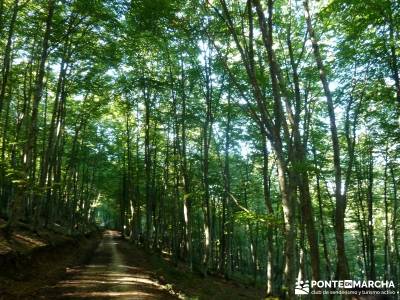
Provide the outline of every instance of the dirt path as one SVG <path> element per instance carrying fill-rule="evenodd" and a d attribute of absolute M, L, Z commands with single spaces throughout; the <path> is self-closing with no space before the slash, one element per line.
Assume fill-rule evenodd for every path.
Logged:
<path fill-rule="evenodd" d="M 147 299 L 178 299 L 167 292 L 167 290 L 154 279 L 153 273 L 140 267 L 141 264 L 135 264 L 135 259 L 130 252 L 128 242 L 122 239 L 118 233 L 114 231 L 107 231 L 92 258 L 89 264 L 78 268 L 68 269 L 66 278 L 53 286 L 42 289 L 38 297 L 40 299 Z M 138 260 L 143 260 L 143 257 L 137 257 Z"/>

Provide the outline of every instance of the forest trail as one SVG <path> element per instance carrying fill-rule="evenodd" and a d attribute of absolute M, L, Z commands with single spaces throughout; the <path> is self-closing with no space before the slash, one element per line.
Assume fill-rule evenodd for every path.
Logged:
<path fill-rule="evenodd" d="M 76 268 L 68 269 L 66 278 L 54 285 L 43 289 L 40 294 L 39 299 L 147 299 L 178 299 L 167 292 L 163 286 L 154 279 L 153 273 L 142 267 L 144 258 L 139 255 L 134 257 L 130 256 L 130 247 L 129 242 L 122 239 L 120 233 L 113 231 L 105 231 L 103 238 L 88 264 Z M 140 267 L 134 261 L 140 261 Z"/>
<path fill-rule="evenodd" d="M 0 300 L 77 299 L 143 299 L 256 300 L 271 298 L 296 299 L 296 284 L 300 274 L 303 280 L 386 280 L 400 289 L 400 0 L 302 0 L 240 0 L 0 0 Z M 309 290 L 315 300 L 321 300 L 321 295 Z M 366 282 L 369 287 L 384 285 Z M 120 229 L 120 233 L 104 229 Z"/>

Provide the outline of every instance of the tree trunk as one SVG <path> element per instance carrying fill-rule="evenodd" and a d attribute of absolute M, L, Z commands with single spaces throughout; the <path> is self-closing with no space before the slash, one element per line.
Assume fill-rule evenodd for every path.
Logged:
<path fill-rule="evenodd" d="M 187 257 L 186 259 L 188 263 L 190 271 L 193 269 L 192 239 L 192 212 L 191 197 L 190 180 L 188 172 L 187 157 L 187 148 L 186 127 L 187 109 L 185 87 L 185 77 L 183 65 L 183 60 L 181 63 L 181 75 L 182 85 L 181 89 L 182 97 L 182 115 L 181 119 L 182 135 L 182 172 L 184 192 L 183 199 L 184 218 L 185 226 L 185 244 Z"/>
<path fill-rule="evenodd" d="M 14 34 L 14 30 L 18 12 L 19 10 L 19 0 L 15 0 L 13 10 L 12 16 L 10 22 L 7 41 L 5 49 L 4 56 L 2 71 L 2 79 L 0 89 L 0 116 L 4 105 L 6 90 L 7 85 L 10 71 L 12 43 Z M 3 5 L 3 3 L 0 4 Z"/>
<path fill-rule="evenodd" d="M 390 173 L 393 189 L 393 207 L 392 218 L 390 226 L 390 230 L 391 236 L 390 235 L 391 245 L 392 269 L 392 273 L 394 274 L 393 279 L 397 281 L 400 277 L 400 268 L 398 264 L 400 259 L 399 242 L 399 235 L 397 226 L 398 224 L 399 204 L 397 183 L 393 165 L 393 163 L 389 164 Z"/>
<path fill-rule="evenodd" d="M 206 275 L 209 267 L 210 261 L 212 254 L 212 232 L 210 199 L 209 180 L 209 152 L 211 136 L 212 126 L 212 98 L 211 73 L 211 58 L 205 53 L 205 60 L 206 62 L 204 67 L 205 77 L 205 82 L 206 88 L 205 95 L 206 113 L 205 120 L 203 126 L 203 177 L 204 199 L 204 232 L 205 238 L 204 242 L 205 244 L 203 262 L 203 274 Z"/>
<path fill-rule="evenodd" d="M 368 243 L 369 255 L 370 266 L 369 273 L 369 280 L 376 280 L 375 259 L 375 250 L 374 235 L 373 204 L 373 163 L 372 148 L 372 144 L 371 146 L 369 155 L 368 174 L 368 194 L 367 198 L 368 204 L 368 239 L 369 245 Z"/>
<path fill-rule="evenodd" d="M 52 29 L 53 17 L 56 1 L 54 0 L 48 0 L 48 11 L 46 21 L 46 27 L 43 39 L 39 67 L 36 79 L 35 88 L 33 97 L 32 110 L 29 127 L 28 128 L 27 141 L 24 153 L 24 171 L 29 179 L 30 183 L 28 183 L 31 195 L 34 183 L 35 177 L 36 146 L 38 130 L 38 117 L 39 105 L 42 98 L 44 85 L 45 67 L 49 52 L 49 40 Z M 39 208 L 35 212 L 35 225 L 37 226 L 40 222 L 39 217 L 40 219 Z M 37 209 L 38 203 L 34 203 Z"/>
<path fill-rule="evenodd" d="M 263 178 L 264 200 L 267 209 L 267 213 L 272 216 L 274 214 L 270 192 L 270 187 L 269 164 L 269 152 L 267 146 L 267 142 L 266 137 L 262 131 L 262 136 L 263 158 Z M 267 234 L 267 287 L 266 292 L 267 296 L 274 294 L 273 273 L 274 259 L 274 251 L 273 234 L 273 230 L 272 225 L 268 225 L 267 231 L 266 236 Z"/>
<path fill-rule="evenodd" d="M 152 210 L 151 187 L 151 160 L 150 137 L 150 100 L 149 87 L 144 87 L 145 114 L 145 174 L 146 204 L 146 235 L 145 242 L 146 248 L 151 248 L 151 243 L 153 227 L 153 221 L 152 217 L 153 213 Z"/>
<path fill-rule="evenodd" d="M 320 180 L 320 172 L 317 166 L 317 162 L 316 151 L 315 147 L 312 148 L 314 159 L 314 163 L 317 170 L 316 171 L 316 182 L 317 196 L 319 212 L 320 224 L 321 238 L 323 246 L 323 249 L 326 267 L 326 274 L 327 278 L 331 279 L 332 270 L 331 263 L 329 256 L 329 254 L 326 236 L 325 231 L 325 226 L 323 212 L 323 208 L 321 191 Z"/>
<path fill-rule="evenodd" d="M 330 123 L 330 127 L 333 150 L 334 169 L 335 177 L 335 196 L 336 200 L 335 223 L 335 235 L 337 247 L 337 278 L 343 280 L 348 279 L 349 275 L 348 264 L 345 249 L 344 233 L 345 229 L 344 221 L 346 204 L 346 199 L 345 195 L 342 195 L 342 178 L 340 160 L 340 150 L 339 141 L 336 124 L 336 119 L 334 109 L 334 105 L 325 69 L 320 52 L 320 48 L 313 28 L 309 7 L 308 0 L 305 0 L 304 3 L 308 33 L 309 33 L 312 44 L 313 51 L 324 92 L 327 104 Z"/>
<path fill-rule="evenodd" d="M 390 254 L 389 243 L 389 227 L 390 229 L 389 220 L 389 214 L 388 191 L 388 156 L 388 148 L 386 145 L 384 161 L 385 164 L 384 169 L 384 196 L 383 194 L 384 200 L 384 216 L 385 220 L 384 225 L 385 223 L 384 234 L 384 279 L 385 281 L 390 279 L 391 277 L 390 258 L 391 252 Z"/>

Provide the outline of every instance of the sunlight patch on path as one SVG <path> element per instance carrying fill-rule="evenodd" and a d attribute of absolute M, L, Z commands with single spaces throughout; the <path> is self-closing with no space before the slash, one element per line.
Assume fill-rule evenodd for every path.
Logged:
<path fill-rule="evenodd" d="M 93 256 L 91 264 L 78 268 L 73 268 L 66 270 L 69 275 L 66 279 L 61 281 L 56 285 L 47 289 L 40 299 L 147 299 L 166 299 L 164 294 L 163 287 L 150 277 L 145 270 L 132 266 L 126 265 L 123 255 L 117 247 L 120 241 L 119 238 L 115 232 L 107 232 Z"/>
<path fill-rule="evenodd" d="M 135 299 L 137 299 L 136 297 L 140 296 L 141 297 L 145 297 L 150 298 L 151 296 L 150 294 L 136 291 L 137 292 L 89 292 L 85 293 L 79 292 L 69 293 L 65 293 L 64 296 L 71 297 L 78 297 L 82 298 L 95 297 L 113 297 L 130 296 L 135 296 Z M 143 298 L 141 299 L 145 299 L 147 298 Z"/>

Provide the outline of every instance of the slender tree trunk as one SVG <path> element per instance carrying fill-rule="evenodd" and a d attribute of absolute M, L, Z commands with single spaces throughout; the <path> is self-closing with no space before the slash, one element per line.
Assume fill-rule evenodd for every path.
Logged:
<path fill-rule="evenodd" d="M 384 280 L 389 280 L 391 277 L 390 258 L 391 252 L 390 254 L 389 239 L 389 227 L 390 229 L 389 220 L 389 214 L 388 191 L 388 157 L 387 159 L 388 153 L 388 148 L 386 145 L 385 155 L 384 178 L 384 214 L 385 218 L 384 239 Z"/>
<path fill-rule="evenodd" d="M 331 278 L 332 270 L 331 262 L 329 256 L 328 246 L 325 232 L 325 228 L 326 226 L 324 220 L 323 211 L 322 206 L 323 208 L 322 199 L 320 181 L 320 172 L 318 169 L 316 172 L 316 182 L 317 196 L 319 212 L 320 224 L 321 238 L 323 246 L 323 249 L 325 261 L 326 274 L 327 278 Z M 317 169 L 317 163 L 316 150 L 314 146 L 313 148 L 314 162 Z"/>
<path fill-rule="evenodd" d="M 7 41 L 5 49 L 3 62 L 2 73 L 2 79 L 0 89 L 0 115 L 1 115 L 4 104 L 7 84 L 10 72 L 11 58 L 12 43 L 14 34 L 14 30 L 18 12 L 19 10 L 19 0 L 15 0 L 12 15 L 10 22 Z M 3 6 L 3 3 L 0 4 Z"/>
<path fill-rule="evenodd" d="M 206 114 L 205 121 L 203 125 L 203 177 L 204 199 L 204 226 L 205 244 L 203 262 L 203 274 L 206 275 L 209 267 L 211 256 L 212 258 L 212 232 L 210 199 L 209 180 L 209 156 L 210 140 L 212 128 L 212 109 L 211 105 L 212 101 L 211 70 L 211 58 L 206 55 L 206 64 L 204 68 L 206 81 L 205 80 L 206 90 L 205 94 L 206 110 Z"/>
<path fill-rule="evenodd" d="M 374 235 L 373 202 L 373 163 L 372 148 L 372 144 L 371 146 L 369 155 L 368 174 L 368 195 L 367 199 L 368 203 L 368 238 L 369 246 L 368 244 L 370 266 L 369 273 L 369 277 L 368 279 L 372 280 L 376 280 L 375 259 L 375 250 Z"/>
<path fill-rule="evenodd" d="M 362 187 L 361 176 L 361 172 L 360 168 L 357 163 L 356 167 L 357 185 L 357 191 L 356 195 L 357 203 L 357 216 L 358 226 L 360 231 L 361 241 L 362 255 L 365 274 L 368 274 L 369 265 L 368 248 L 368 239 L 366 231 L 366 226 L 364 208 L 365 206 L 363 200 L 364 197 Z"/>
<path fill-rule="evenodd" d="M 225 131 L 224 159 L 224 194 L 222 200 L 222 209 L 221 232 L 220 261 L 220 269 L 221 273 L 228 277 L 230 272 L 227 272 L 227 267 L 228 263 L 227 260 L 229 256 L 228 254 L 230 250 L 228 243 L 230 233 L 229 229 L 230 225 L 228 220 L 230 220 L 230 208 L 228 208 L 231 191 L 230 180 L 231 182 L 230 173 L 230 156 L 229 152 L 230 148 L 231 132 L 231 96 L 229 93 L 228 97 L 227 112 L 227 117 Z"/>
<path fill-rule="evenodd" d="M 389 66 L 391 70 L 392 74 L 392 77 L 395 83 L 396 93 L 396 98 L 398 106 L 400 113 L 400 80 L 398 63 L 398 59 L 396 54 L 397 50 L 396 48 L 395 27 L 394 22 L 395 22 L 391 5 L 391 1 L 389 1 L 389 6 L 388 4 L 389 12 L 388 16 L 389 20 L 389 58 Z"/>
<path fill-rule="evenodd" d="M 295 239 L 295 224 L 293 191 L 292 191 L 285 174 L 286 174 L 287 167 L 282 156 L 281 149 L 281 145 L 274 150 L 277 155 L 277 160 L 278 180 L 282 196 L 282 203 L 284 215 L 284 220 L 285 222 L 284 227 L 286 240 L 285 245 L 285 265 L 284 269 L 285 279 L 285 283 L 289 299 L 294 295 L 294 290 L 293 288 L 295 279 L 296 271 Z"/>
<path fill-rule="evenodd" d="M 136 203 L 136 221 L 135 225 L 137 232 L 138 238 L 136 243 L 141 244 L 140 237 L 142 237 L 142 224 L 141 201 L 141 196 L 140 185 L 139 187 L 140 182 L 139 181 L 142 177 L 140 173 L 140 169 L 139 162 L 140 164 L 139 143 L 140 136 L 139 125 L 139 101 L 137 101 L 136 104 L 136 128 L 135 132 L 136 136 L 135 149 L 136 149 L 135 158 L 135 176 L 137 180 L 134 193 L 137 200 Z"/>
<path fill-rule="evenodd" d="M 126 132 L 126 138 L 127 160 L 127 201 L 129 202 L 131 209 L 130 230 L 130 238 L 135 241 L 138 239 L 138 235 L 136 223 L 136 218 L 138 217 L 137 210 L 137 198 L 134 192 L 134 184 L 138 184 L 138 182 L 135 182 L 133 177 L 134 175 L 133 170 L 132 151 L 132 147 L 131 126 L 129 121 L 131 116 L 130 112 L 130 108 L 131 109 L 129 104 L 127 104 L 126 119 L 125 118 Z"/>
<path fill-rule="evenodd" d="M 182 60 L 181 65 L 181 75 L 182 85 L 181 89 L 182 97 L 182 115 L 181 119 L 182 135 L 182 172 L 184 192 L 183 198 L 183 203 L 185 230 L 185 244 L 187 257 L 186 259 L 188 263 L 190 271 L 193 269 L 192 238 L 192 213 L 190 180 L 188 172 L 187 153 L 186 121 L 187 117 L 187 103 L 186 105 L 187 98 L 185 90 L 185 75 Z"/>
<path fill-rule="evenodd" d="M 337 248 L 337 278 L 343 280 L 349 278 L 348 264 L 345 249 L 345 243 L 344 238 L 345 226 L 344 222 L 346 203 L 346 196 L 342 194 L 342 174 L 340 162 L 340 147 L 336 124 L 336 118 L 335 116 L 333 99 L 331 94 L 325 69 L 320 52 L 320 48 L 313 27 L 310 13 L 308 0 L 305 0 L 304 3 L 308 33 L 310 37 L 315 58 L 321 81 L 326 98 L 330 123 L 331 136 L 333 149 L 334 168 L 335 178 L 335 196 L 336 200 L 335 223 L 335 233 Z"/>
<path fill-rule="evenodd" d="M 0 168 L 1 183 L 0 190 L 0 216 L 4 212 L 6 216 L 6 211 L 9 203 L 9 199 L 11 198 L 12 187 L 12 183 L 7 179 L 6 174 L 6 168 L 7 164 L 6 159 L 7 146 L 9 143 L 9 137 L 10 115 L 10 111 L 11 101 L 7 101 L 6 104 L 5 114 L 3 126 L 2 145 L 1 156 L 1 160 L 3 163 Z M 10 100 L 11 98 L 13 86 L 9 84 L 8 89 L 9 89 L 8 93 L 10 96 Z M 14 145 L 11 148 L 11 157 L 12 159 L 14 151 L 13 149 Z M 11 166 L 14 164 L 11 158 Z"/>
<path fill-rule="evenodd" d="M 1 39 L 3 35 L 4 21 L 4 0 L 0 0 L 0 37 Z"/>
<path fill-rule="evenodd" d="M 152 150 L 152 156 L 151 163 L 152 167 L 151 184 L 151 199 L 152 221 L 153 225 L 152 234 L 153 239 L 152 242 L 152 248 L 156 250 L 158 250 L 158 231 L 157 233 L 158 223 L 159 219 L 157 219 L 157 206 L 158 202 L 157 185 L 156 183 L 157 179 L 157 161 L 158 149 L 156 141 L 156 137 L 154 134 L 151 144 L 153 145 Z M 155 133 L 157 126 L 157 122 L 154 122 L 153 132 L 154 131 Z"/>
<path fill-rule="evenodd" d="M 393 163 L 389 164 L 390 173 L 393 189 L 393 208 L 390 232 L 392 265 L 392 272 L 394 281 L 400 279 L 400 268 L 398 264 L 400 259 L 399 242 L 399 234 L 397 226 L 398 224 L 399 205 L 398 192 L 398 188 L 395 174 L 394 170 Z"/>
<path fill-rule="evenodd" d="M 150 102 L 149 87 L 147 87 L 147 92 L 144 86 L 145 116 L 145 173 L 146 203 L 146 233 L 145 244 L 148 249 L 151 245 L 152 233 L 153 229 L 152 210 L 151 187 L 151 160 L 150 137 Z"/>
<path fill-rule="evenodd" d="M 272 216 L 274 214 L 270 192 L 270 187 L 269 164 L 269 152 L 267 147 L 267 143 L 266 136 L 261 131 L 262 135 L 263 159 L 263 178 L 264 200 L 267 209 L 267 213 Z M 267 296 L 274 294 L 273 273 L 274 259 L 274 251 L 273 234 L 273 230 L 272 225 L 269 225 L 267 229 L 267 288 L 266 292 Z"/>
<path fill-rule="evenodd" d="M 180 229 L 179 225 L 181 217 L 183 210 L 180 206 L 180 201 L 176 200 L 181 199 L 180 186 L 181 186 L 180 179 L 181 175 L 180 174 L 181 168 L 179 165 L 181 160 L 180 141 L 180 128 L 179 124 L 178 115 L 177 99 L 176 94 L 172 86 L 171 86 L 172 100 L 173 124 L 173 152 L 174 188 L 174 192 L 173 203 L 174 211 L 179 214 L 175 217 L 173 221 L 173 242 L 173 256 L 175 264 L 180 257 L 180 240 L 179 233 Z M 173 86 L 173 80 L 172 71 L 170 68 L 170 81 Z M 182 218 L 185 218 L 184 214 Z"/>

